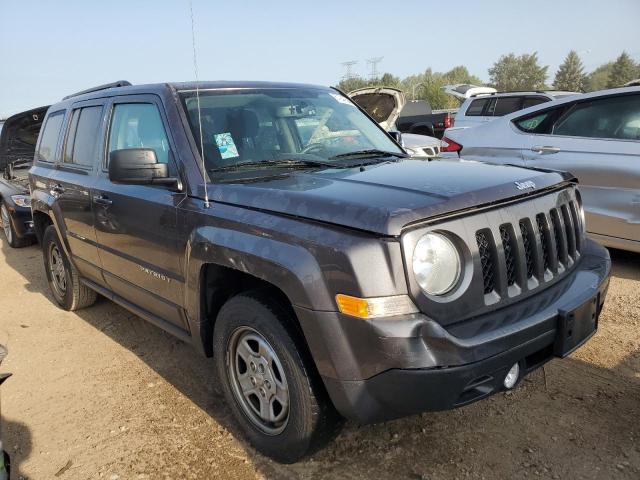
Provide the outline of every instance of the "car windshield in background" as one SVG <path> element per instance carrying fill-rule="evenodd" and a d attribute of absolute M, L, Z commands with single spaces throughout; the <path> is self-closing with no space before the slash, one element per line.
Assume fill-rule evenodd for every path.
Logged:
<path fill-rule="evenodd" d="M 334 91 L 319 89 L 287 88 L 265 88 L 267 89 L 199 91 L 200 113 L 205 165 L 209 172 L 232 170 L 236 167 L 275 168 L 288 167 L 295 164 L 302 167 L 329 166 L 343 167 L 348 164 L 345 159 L 362 157 L 383 158 L 387 156 L 405 156 L 401 149 L 374 123 L 361 112 L 349 99 Z M 180 93 L 194 139 L 200 150 L 200 130 L 198 118 L 198 101 L 195 91 L 184 91 Z"/>

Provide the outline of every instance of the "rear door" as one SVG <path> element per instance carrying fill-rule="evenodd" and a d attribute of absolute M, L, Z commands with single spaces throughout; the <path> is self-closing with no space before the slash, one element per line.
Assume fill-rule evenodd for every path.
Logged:
<path fill-rule="evenodd" d="M 579 179 L 587 220 L 587 228 L 589 232 L 622 239 L 640 241 L 640 93 L 602 97 L 571 103 L 562 109 L 552 109 L 540 115 L 515 121 L 515 126 L 526 127 L 528 122 L 544 122 L 543 115 L 558 115 L 545 133 L 527 135 L 523 155 L 526 165 L 570 171 Z"/>
<path fill-rule="evenodd" d="M 159 318 L 186 330 L 187 326 L 182 310 L 184 281 L 181 259 L 184 252 L 178 250 L 177 207 L 186 196 L 159 185 L 135 185 L 113 184 L 108 177 L 108 162 L 110 152 L 121 149 L 142 147 L 154 149 L 159 162 L 167 163 L 172 176 L 178 175 L 171 151 L 175 151 L 162 105 L 156 95 L 133 95 L 114 98 L 108 107 L 106 148 L 102 167 L 92 194 L 97 237 L 105 277 L 110 289 L 119 296 Z"/>
<path fill-rule="evenodd" d="M 103 129 L 104 100 L 75 103 L 68 116 L 61 156 L 53 184 L 49 190 L 57 197 L 56 202 L 63 221 L 70 252 L 81 275 L 102 284 L 101 266 L 97 248 L 90 192 L 96 180 L 95 171 L 102 146 L 100 140 Z"/>

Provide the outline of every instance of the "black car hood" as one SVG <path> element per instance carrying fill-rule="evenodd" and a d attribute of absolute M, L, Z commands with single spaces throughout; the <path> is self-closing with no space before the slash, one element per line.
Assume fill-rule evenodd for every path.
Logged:
<path fill-rule="evenodd" d="M 570 175 L 557 172 L 534 170 L 517 167 L 455 161 L 428 161 L 407 159 L 401 161 L 368 166 L 361 172 L 359 167 L 346 169 L 330 169 L 318 171 L 296 171 L 262 179 L 254 177 L 250 182 L 236 183 L 219 183 L 208 185 L 211 200 L 310 219 L 397 237 L 406 225 L 437 216 L 526 195 L 572 179 Z"/>

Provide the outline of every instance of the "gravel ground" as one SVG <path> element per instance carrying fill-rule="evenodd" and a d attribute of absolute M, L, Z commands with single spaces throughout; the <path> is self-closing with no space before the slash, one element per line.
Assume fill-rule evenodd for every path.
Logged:
<path fill-rule="evenodd" d="M 525 380 L 518 389 L 455 411 L 425 414 L 373 426 L 346 425 L 339 438 L 312 458 L 291 466 L 278 465 L 259 455 L 236 436 L 230 413 L 211 385 L 212 362 L 195 354 L 191 348 L 103 298 L 93 307 L 74 313 L 58 310 L 49 294 L 38 246 L 13 251 L 3 241 L 0 253 L 0 343 L 8 344 L 9 354 L 1 369 L 15 374 L 2 388 L 3 437 L 11 455 L 16 479 L 152 479 L 161 478 L 210 479 L 378 479 L 529 478 L 640 479 L 640 255 L 613 251 L 614 272 L 599 331 L 591 341 L 565 361 L 555 360 Z"/>

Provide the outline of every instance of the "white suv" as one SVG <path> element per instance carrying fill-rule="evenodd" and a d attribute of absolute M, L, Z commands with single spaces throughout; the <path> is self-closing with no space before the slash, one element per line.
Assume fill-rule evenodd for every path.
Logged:
<path fill-rule="evenodd" d="M 479 94 L 471 96 L 464 101 L 455 117 L 455 127 L 469 127 L 478 125 L 494 119 L 517 111 L 564 97 L 579 94 L 575 92 L 559 91 L 547 91 L 505 92 L 498 92 L 490 94 Z"/>

